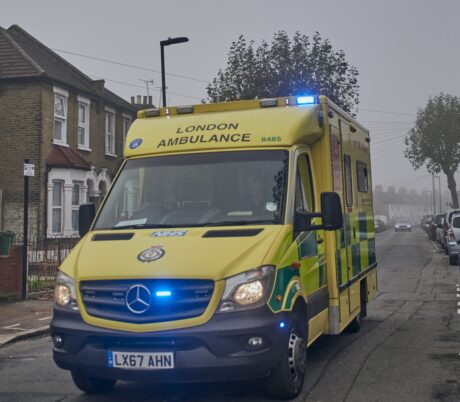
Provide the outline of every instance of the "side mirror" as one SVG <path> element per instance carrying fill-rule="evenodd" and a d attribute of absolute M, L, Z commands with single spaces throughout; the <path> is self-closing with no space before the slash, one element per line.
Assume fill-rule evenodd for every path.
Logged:
<path fill-rule="evenodd" d="M 325 192 L 321 194 L 321 202 L 322 224 L 325 230 L 331 231 L 340 229 L 343 225 L 343 216 L 341 203 L 340 198 L 338 194 L 334 192 Z"/>
<path fill-rule="evenodd" d="M 84 204 L 80 205 L 79 210 L 79 233 L 80 237 L 83 237 L 89 230 L 94 219 L 95 215 L 95 205 L 91 203 L 89 204 Z"/>
<path fill-rule="evenodd" d="M 324 230 L 331 231 L 340 229 L 343 225 L 343 216 L 340 198 L 338 194 L 334 192 L 323 192 L 321 195 L 321 213 L 311 213 L 299 211 L 295 211 L 294 222 L 294 231 L 296 232 L 312 230 Z M 321 217 L 322 221 L 322 225 L 312 225 L 311 220 L 316 217 Z"/>

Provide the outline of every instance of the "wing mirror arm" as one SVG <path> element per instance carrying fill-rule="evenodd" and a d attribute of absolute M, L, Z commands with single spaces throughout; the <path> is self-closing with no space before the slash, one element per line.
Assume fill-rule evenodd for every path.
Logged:
<path fill-rule="evenodd" d="M 321 212 L 310 213 L 303 211 L 295 211 L 294 222 L 294 231 L 297 232 L 315 230 L 324 230 L 331 231 L 340 229 L 343 225 L 343 216 L 341 203 L 339 195 L 334 192 L 323 192 L 321 195 Z M 312 225 L 312 219 L 320 217 L 322 221 L 321 225 Z"/>

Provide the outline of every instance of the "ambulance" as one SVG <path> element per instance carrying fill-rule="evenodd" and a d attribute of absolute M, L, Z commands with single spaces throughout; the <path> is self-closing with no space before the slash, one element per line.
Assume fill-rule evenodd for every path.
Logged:
<path fill-rule="evenodd" d="M 368 303 L 376 295 L 377 285 L 369 132 L 326 97 L 306 95 L 142 110 L 130 128 L 125 147 L 125 159 L 97 215 L 93 204 L 80 206 L 79 221 L 81 239 L 60 267 L 55 290 L 54 314 L 51 324 L 54 360 L 61 369 L 69 370 L 77 387 L 88 393 L 109 391 L 119 380 L 165 383 L 204 382 L 263 379 L 270 396 L 291 399 L 300 393 L 307 373 L 307 348 L 323 334 L 338 335 L 345 330 L 358 331 Z"/>

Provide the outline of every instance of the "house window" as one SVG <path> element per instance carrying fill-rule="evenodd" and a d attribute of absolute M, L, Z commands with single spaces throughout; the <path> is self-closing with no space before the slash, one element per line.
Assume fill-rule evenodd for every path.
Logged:
<path fill-rule="evenodd" d="M 67 144 L 67 103 L 68 95 L 67 91 L 61 90 L 57 88 L 54 88 L 54 142 L 58 144 Z"/>
<path fill-rule="evenodd" d="M 105 153 L 111 156 L 115 156 L 115 112 L 106 108 L 105 129 Z"/>
<path fill-rule="evenodd" d="M 53 233 L 62 233 L 62 221 L 63 187 L 63 183 L 58 181 L 53 182 L 52 209 L 52 229 Z"/>
<path fill-rule="evenodd" d="M 90 101 L 86 99 L 78 97 L 78 148 L 81 149 L 89 150 L 89 121 Z"/>
<path fill-rule="evenodd" d="M 130 117 L 124 116 L 123 117 L 123 146 L 124 146 L 126 139 L 127 134 L 130 126 L 132 122 L 132 120 Z"/>
<path fill-rule="evenodd" d="M 78 220 L 79 222 L 79 207 L 81 203 L 81 197 L 82 183 L 76 182 L 74 182 L 74 184 L 72 192 L 72 228 L 74 231 L 78 231 L 79 227 Z"/>

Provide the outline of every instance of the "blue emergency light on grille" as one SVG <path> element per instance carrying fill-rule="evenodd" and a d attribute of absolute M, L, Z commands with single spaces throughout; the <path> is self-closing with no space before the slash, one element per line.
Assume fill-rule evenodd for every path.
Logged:
<path fill-rule="evenodd" d="M 170 297 L 172 294 L 172 292 L 168 290 L 163 290 L 159 291 L 156 291 L 155 293 L 156 297 Z"/>
<path fill-rule="evenodd" d="M 297 99 L 297 104 L 300 105 L 315 104 L 316 102 L 315 96 L 309 95 L 311 96 L 298 96 Z"/>

